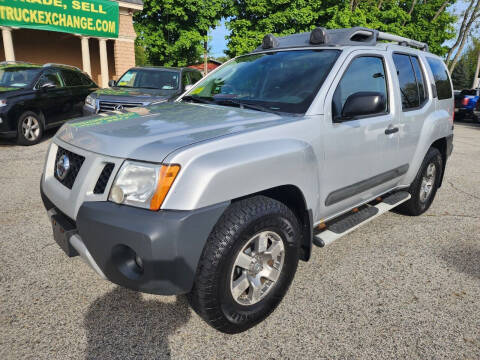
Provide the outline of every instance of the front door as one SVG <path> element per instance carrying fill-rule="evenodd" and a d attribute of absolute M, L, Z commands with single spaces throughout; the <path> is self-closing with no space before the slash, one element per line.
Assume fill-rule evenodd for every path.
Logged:
<path fill-rule="evenodd" d="M 71 104 L 69 103 L 71 96 L 68 88 L 65 87 L 62 79 L 57 70 L 51 69 L 47 69 L 40 77 L 35 86 L 37 94 L 36 99 L 38 106 L 42 111 L 45 116 L 46 125 L 48 126 L 56 123 L 64 119 L 65 112 L 71 111 Z M 55 87 L 50 87 L 51 84 Z"/>
<path fill-rule="evenodd" d="M 323 133 L 323 141 L 325 154 L 321 185 L 321 192 L 319 208 L 323 218 L 329 217 L 368 200 L 392 188 L 400 175 L 407 170 L 395 159 L 398 152 L 398 135 L 397 122 L 391 110 L 393 102 L 389 95 L 391 91 L 389 87 L 391 75 L 383 51 L 373 51 L 367 55 L 353 52 L 343 65 L 336 77 L 326 97 Z M 343 107 L 348 97 L 359 92 L 372 92 L 381 93 L 386 100 L 384 108 L 377 113 L 343 120 L 341 116 Z"/>

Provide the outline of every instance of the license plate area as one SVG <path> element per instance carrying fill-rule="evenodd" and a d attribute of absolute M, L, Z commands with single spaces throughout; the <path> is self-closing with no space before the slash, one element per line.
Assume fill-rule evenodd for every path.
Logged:
<path fill-rule="evenodd" d="M 51 218 L 54 239 L 56 242 L 65 253 L 69 257 L 73 257 L 78 256 L 77 252 L 71 245 L 69 241 L 70 237 L 78 232 L 73 224 L 72 224 L 61 215 L 55 213 Z"/>

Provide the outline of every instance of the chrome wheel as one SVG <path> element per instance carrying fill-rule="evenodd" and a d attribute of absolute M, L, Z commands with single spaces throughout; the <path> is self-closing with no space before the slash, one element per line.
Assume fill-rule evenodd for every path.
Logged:
<path fill-rule="evenodd" d="M 263 299 L 273 288 L 279 277 L 284 263 L 285 251 L 284 245 L 280 235 L 272 231 L 264 231 L 253 236 L 240 251 L 237 256 L 232 269 L 230 280 L 230 288 L 233 299 L 238 303 L 242 305 L 252 305 Z"/>
<path fill-rule="evenodd" d="M 432 193 L 433 188 L 435 184 L 436 172 L 436 167 L 434 163 L 430 163 L 427 168 L 426 173 L 422 179 L 422 180 L 420 188 L 420 200 L 423 204 L 424 203 L 428 200 Z"/>
<path fill-rule="evenodd" d="M 30 115 L 25 117 L 25 118 L 22 122 L 22 130 L 24 138 L 30 141 L 34 141 L 38 139 L 40 132 L 40 125 L 38 120 L 33 116 Z"/>

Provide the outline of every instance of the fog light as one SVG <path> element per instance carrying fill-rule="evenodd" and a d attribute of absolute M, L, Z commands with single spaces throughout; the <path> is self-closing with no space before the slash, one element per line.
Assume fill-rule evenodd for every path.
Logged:
<path fill-rule="evenodd" d="M 111 198 L 115 203 L 120 204 L 124 202 L 125 196 L 123 189 L 120 187 L 115 185 L 115 186 L 112 187 L 111 192 Z"/>

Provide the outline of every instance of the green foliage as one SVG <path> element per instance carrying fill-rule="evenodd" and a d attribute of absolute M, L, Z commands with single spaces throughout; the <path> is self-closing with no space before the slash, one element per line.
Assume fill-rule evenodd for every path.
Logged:
<path fill-rule="evenodd" d="M 138 41 L 146 50 L 148 60 L 152 65 L 183 66 L 197 62 L 203 52 L 203 43 L 208 40 L 207 34 L 209 29 L 217 25 L 222 15 L 227 0 L 144 0 L 144 10 L 136 14 L 134 18 L 136 31 L 138 35 Z"/>
<path fill-rule="evenodd" d="M 135 44 L 135 60 L 136 66 L 145 66 L 150 65 L 147 58 L 146 52 L 144 47 L 136 41 Z"/>
<path fill-rule="evenodd" d="M 480 39 L 473 38 L 471 43 L 462 55 L 455 68 L 452 74 L 452 79 L 455 89 L 468 89 L 472 87 L 473 83 L 473 79 L 477 62 L 478 55 L 480 52 Z"/>
<path fill-rule="evenodd" d="M 248 52 L 257 47 L 265 34 L 270 33 L 281 36 L 301 32 L 309 31 L 318 26 L 323 26 L 327 28 L 343 28 L 357 26 L 363 26 L 411 38 L 428 43 L 432 52 L 441 55 L 445 55 L 448 49 L 441 44 L 446 40 L 452 39 L 455 35 L 454 25 L 457 18 L 444 10 L 435 18 L 437 12 L 445 1 L 441 0 L 417 1 L 410 15 L 412 1 L 387 0 L 383 1 L 375 0 L 359 0 L 352 12 L 351 1 L 341 0 L 237 0 L 232 5 L 230 11 L 232 16 L 227 25 L 231 32 L 228 38 L 228 54 L 234 56 Z M 450 0 L 449 4 L 453 4 L 456 0 Z"/>

